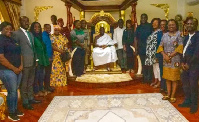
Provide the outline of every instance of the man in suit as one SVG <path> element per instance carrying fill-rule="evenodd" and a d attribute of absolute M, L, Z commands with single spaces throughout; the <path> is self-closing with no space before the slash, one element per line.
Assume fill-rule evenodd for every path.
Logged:
<path fill-rule="evenodd" d="M 183 70 L 181 77 L 183 88 L 185 95 L 185 99 L 183 103 L 178 105 L 180 106 L 178 107 L 190 107 L 190 113 L 192 114 L 197 112 L 198 108 L 198 91 L 199 67 L 199 32 L 195 30 L 197 30 L 197 24 L 192 17 L 186 19 L 186 25 L 188 33 L 189 33 L 185 38 L 183 43 L 184 47 L 182 61 L 181 65 Z"/>
<path fill-rule="evenodd" d="M 29 18 L 25 16 L 21 16 L 19 22 L 20 20 L 20 27 L 17 31 L 13 32 L 13 38 L 20 44 L 22 56 L 23 56 L 23 64 L 22 79 L 21 83 L 20 90 L 23 106 L 24 108 L 29 110 L 33 110 L 33 108 L 31 104 L 39 103 L 42 101 L 38 101 L 34 99 L 33 90 L 33 86 L 35 74 L 36 56 L 34 52 L 34 38 L 32 34 L 28 31 L 29 25 Z"/>

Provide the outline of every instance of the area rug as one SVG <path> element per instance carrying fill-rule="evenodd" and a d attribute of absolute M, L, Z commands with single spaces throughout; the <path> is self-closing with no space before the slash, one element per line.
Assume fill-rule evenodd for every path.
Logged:
<path fill-rule="evenodd" d="M 80 77 L 78 77 L 77 76 L 76 81 L 82 82 L 93 83 L 112 83 L 119 82 L 128 81 L 132 80 L 131 75 L 130 77 L 129 73 L 125 74 L 85 74 Z"/>
<path fill-rule="evenodd" d="M 134 94 L 112 95 L 106 95 L 84 96 L 56 96 L 52 101 L 43 114 L 39 120 L 39 122 L 188 122 L 185 117 L 181 115 L 178 110 L 171 105 L 168 101 L 164 101 L 160 98 L 164 97 L 159 93 L 152 93 L 148 94 Z"/>

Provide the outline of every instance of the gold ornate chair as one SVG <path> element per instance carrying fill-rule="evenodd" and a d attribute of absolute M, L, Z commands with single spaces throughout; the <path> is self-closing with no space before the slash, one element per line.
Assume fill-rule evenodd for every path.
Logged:
<path fill-rule="evenodd" d="M 0 120 L 5 120 L 5 116 L 6 104 L 6 96 L 2 93 L 0 93 Z M 3 84 L 1 80 L 0 81 L 0 90 L 1 92 L 1 88 Z"/>

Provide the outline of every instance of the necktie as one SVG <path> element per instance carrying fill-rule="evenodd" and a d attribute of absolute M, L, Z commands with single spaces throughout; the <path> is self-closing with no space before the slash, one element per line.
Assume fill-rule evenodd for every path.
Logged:
<path fill-rule="evenodd" d="M 31 44 L 31 46 L 34 52 L 34 48 L 33 41 L 29 32 L 27 30 L 26 32 L 27 34 Z"/>

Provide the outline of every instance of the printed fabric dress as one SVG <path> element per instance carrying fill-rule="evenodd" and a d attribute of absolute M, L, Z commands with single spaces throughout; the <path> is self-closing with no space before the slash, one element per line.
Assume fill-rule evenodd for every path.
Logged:
<path fill-rule="evenodd" d="M 160 30 L 158 30 L 154 32 L 148 37 L 147 41 L 146 54 L 145 65 L 150 66 L 151 66 L 158 61 L 156 59 L 157 44 L 157 35 Z"/>
<path fill-rule="evenodd" d="M 167 55 L 169 55 L 173 52 L 175 51 L 178 53 L 173 57 L 172 57 L 170 62 L 168 64 L 164 59 L 163 62 L 163 78 L 167 80 L 173 81 L 177 81 L 180 80 L 180 57 L 183 51 L 183 40 L 181 36 L 180 37 L 180 33 L 178 30 L 175 35 L 171 36 L 170 37 L 169 32 L 163 35 L 161 42 L 157 51 L 157 53 L 164 51 Z"/>
<path fill-rule="evenodd" d="M 66 73 L 68 70 L 68 62 L 64 63 L 62 62 L 60 57 L 60 53 L 56 51 L 54 51 L 53 54 L 52 70 L 51 74 L 50 85 L 53 86 L 63 86 L 67 85 L 67 78 Z M 58 36 L 52 35 L 51 38 L 52 44 L 56 46 L 57 48 L 62 50 L 66 50 L 65 46 L 68 42 L 67 38 L 63 36 L 61 34 Z"/>

